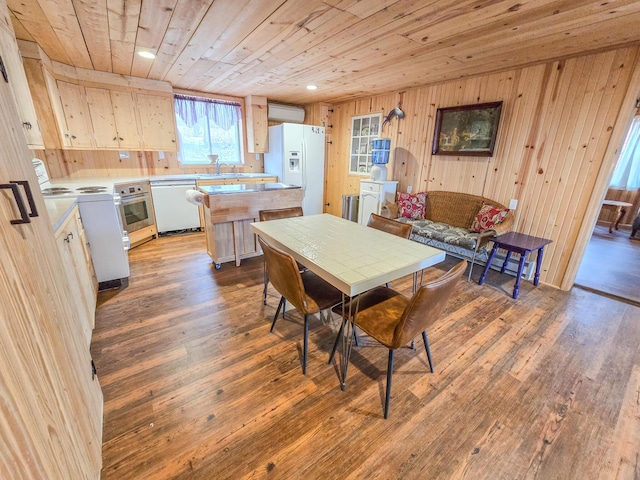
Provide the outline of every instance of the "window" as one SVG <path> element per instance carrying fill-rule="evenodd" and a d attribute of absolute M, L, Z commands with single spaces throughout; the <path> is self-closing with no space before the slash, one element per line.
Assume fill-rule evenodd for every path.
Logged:
<path fill-rule="evenodd" d="M 372 144 L 373 140 L 378 138 L 381 124 L 381 114 L 372 114 L 352 117 L 351 143 L 350 154 L 349 173 L 361 174 L 363 175 L 370 174 L 372 163 Z"/>
<path fill-rule="evenodd" d="M 182 164 L 208 164 L 212 162 L 207 155 L 218 155 L 218 163 L 239 164 L 243 163 L 241 127 L 241 113 L 240 104 L 218 100 L 181 95 L 175 95 L 174 99 L 179 146 L 178 159 Z"/>
<path fill-rule="evenodd" d="M 610 186 L 614 188 L 629 190 L 634 190 L 640 188 L 640 115 L 634 118 L 624 143 L 611 181 Z"/>

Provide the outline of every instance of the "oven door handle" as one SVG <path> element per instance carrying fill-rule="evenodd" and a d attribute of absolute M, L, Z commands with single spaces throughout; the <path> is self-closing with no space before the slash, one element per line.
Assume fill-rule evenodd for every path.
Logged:
<path fill-rule="evenodd" d="M 130 196 L 122 198 L 121 196 L 120 200 L 120 204 L 123 205 L 134 203 L 141 200 L 145 202 L 148 198 L 150 201 L 150 196 L 147 194 L 142 194 L 140 195 Z"/>

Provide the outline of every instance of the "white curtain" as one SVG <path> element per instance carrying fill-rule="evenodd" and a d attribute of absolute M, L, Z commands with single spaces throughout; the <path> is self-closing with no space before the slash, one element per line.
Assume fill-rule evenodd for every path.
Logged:
<path fill-rule="evenodd" d="M 616 168 L 611 181 L 610 186 L 614 188 L 629 190 L 635 190 L 640 188 L 640 116 L 636 116 L 633 120 L 620 154 Z"/>
<path fill-rule="evenodd" d="M 192 127 L 200 121 L 203 117 L 207 117 L 218 126 L 225 130 L 233 128 L 240 118 L 240 108 L 239 104 L 230 102 L 225 102 L 217 100 L 191 97 L 182 95 L 175 95 L 174 100 L 176 112 L 188 127 Z"/>
<path fill-rule="evenodd" d="M 235 150 L 229 152 L 225 145 L 237 137 L 238 127 L 241 117 L 240 104 L 212 99 L 182 95 L 174 95 L 174 105 L 178 122 L 178 140 L 179 144 L 178 159 L 181 163 L 198 164 L 207 164 L 211 162 L 206 155 L 211 154 L 220 154 L 220 161 L 226 163 L 238 163 L 240 159 Z"/>

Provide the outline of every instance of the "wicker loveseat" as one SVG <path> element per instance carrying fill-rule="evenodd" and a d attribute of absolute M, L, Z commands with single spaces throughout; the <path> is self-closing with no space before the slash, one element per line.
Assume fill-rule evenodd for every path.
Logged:
<path fill-rule="evenodd" d="M 454 256 L 471 260 L 471 270 L 476 262 L 486 263 L 489 253 L 486 248 L 489 239 L 494 236 L 511 231 L 514 223 L 514 214 L 510 211 L 501 223 L 479 233 L 471 231 L 476 216 L 483 205 L 491 205 L 499 208 L 506 209 L 504 205 L 490 199 L 465 193 L 442 191 L 430 191 L 426 195 L 424 219 L 411 219 L 399 217 L 398 204 L 386 204 L 382 210 L 382 215 L 403 222 L 411 223 L 413 227 L 410 239 L 422 243 L 444 250 Z"/>

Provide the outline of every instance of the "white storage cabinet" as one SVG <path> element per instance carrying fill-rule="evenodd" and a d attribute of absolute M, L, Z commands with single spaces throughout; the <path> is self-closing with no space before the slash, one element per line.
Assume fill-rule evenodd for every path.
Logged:
<path fill-rule="evenodd" d="M 380 214 L 382 205 L 386 203 L 395 203 L 396 190 L 398 182 L 394 181 L 361 180 L 360 185 L 359 211 L 358 222 L 363 225 L 367 224 L 371 213 Z"/>

